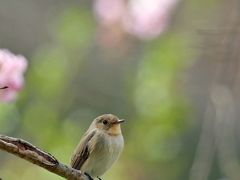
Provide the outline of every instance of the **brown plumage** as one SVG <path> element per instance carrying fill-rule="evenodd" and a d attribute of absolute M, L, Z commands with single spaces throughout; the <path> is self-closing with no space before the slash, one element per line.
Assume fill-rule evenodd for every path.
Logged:
<path fill-rule="evenodd" d="M 106 114 L 96 118 L 92 123 L 87 131 L 83 136 L 78 145 L 72 157 L 71 162 L 71 166 L 76 169 L 80 170 L 92 177 L 92 178 L 99 177 L 105 173 L 112 165 L 116 161 L 122 150 L 124 145 L 123 137 L 121 131 L 120 123 L 125 121 L 111 114 Z"/>

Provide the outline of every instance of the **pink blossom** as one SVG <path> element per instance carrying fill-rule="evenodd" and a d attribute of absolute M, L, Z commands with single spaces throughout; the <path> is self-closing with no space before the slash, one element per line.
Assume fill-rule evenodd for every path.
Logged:
<path fill-rule="evenodd" d="M 9 102 L 15 99 L 17 95 L 17 94 L 23 86 L 24 80 L 23 74 L 26 70 L 27 66 L 27 60 L 21 55 L 15 55 L 13 54 L 9 51 L 4 49 L 0 49 L 0 87 L 8 86 L 7 87 L 9 88 L 5 89 L 1 89 L 0 92 L 0 101 L 5 102 Z"/>
<path fill-rule="evenodd" d="M 126 22 L 125 26 L 127 31 L 132 34 L 142 39 L 152 39 L 156 37 L 162 33 L 167 27 L 169 23 L 172 11 L 176 5 L 178 1 L 179 0 L 130 0 L 128 8 L 129 8 L 128 13 L 129 11 L 129 18 Z"/>
<path fill-rule="evenodd" d="M 124 0 L 96 0 L 94 4 L 94 11 L 99 22 L 104 25 L 112 25 L 120 20 L 122 20 L 121 19 L 125 12 L 125 4 Z"/>
<path fill-rule="evenodd" d="M 158 36 L 166 29 L 170 21 L 170 18 L 173 11 L 179 0 L 128 0 L 130 1 L 122 0 L 96 0 L 94 6 L 94 10 L 97 17 L 98 23 L 109 26 L 115 26 L 117 22 L 123 30 L 139 38 L 144 40 L 156 38 Z"/>

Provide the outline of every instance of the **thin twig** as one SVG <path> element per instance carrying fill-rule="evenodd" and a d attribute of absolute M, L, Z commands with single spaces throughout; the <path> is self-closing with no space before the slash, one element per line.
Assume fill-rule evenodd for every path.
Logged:
<path fill-rule="evenodd" d="M 61 163 L 53 156 L 50 154 L 43 151 L 26 141 L 21 139 L 10 137 L 4 135 L 0 135 L 0 149 L 7 152 L 15 155 L 30 162 L 39 166 L 53 173 L 70 180 L 88 180 L 88 179 L 84 174 L 79 171 Z"/>
<path fill-rule="evenodd" d="M 0 87 L 0 89 L 7 89 L 9 87 L 7 86 L 3 86 L 5 87 Z M 0 178 L 0 180 L 1 180 L 1 179 Z"/>

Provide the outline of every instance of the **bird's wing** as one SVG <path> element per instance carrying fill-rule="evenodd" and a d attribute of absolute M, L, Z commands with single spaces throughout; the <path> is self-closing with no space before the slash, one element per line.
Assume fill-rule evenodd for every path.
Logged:
<path fill-rule="evenodd" d="M 96 133 L 96 131 L 93 131 L 84 136 L 78 145 L 71 160 L 71 166 L 72 168 L 80 170 L 85 161 L 87 160 L 91 151 L 89 145 L 91 141 Z"/>

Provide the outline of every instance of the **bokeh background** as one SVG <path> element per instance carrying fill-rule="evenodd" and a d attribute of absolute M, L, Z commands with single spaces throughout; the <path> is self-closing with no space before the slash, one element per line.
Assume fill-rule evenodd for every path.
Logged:
<path fill-rule="evenodd" d="M 103 176 L 104 180 L 229 180 L 240 180 L 239 154 L 240 130 L 239 116 L 240 60 L 239 56 L 240 40 L 240 1 L 236 0 L 102 0 L 89 1 L 63 0 L 7 0 L 0 0 L 0 48 L 6 48 L 16 54 L 22 54 L 28 61 L 28 67 L 25 76 L 25 83 L 17 98 L 9 102 L 0 102 L 0 133 L 24 139 L 49 152 L 64 163 L 68 164 L 72 153 L 81 136 L 94 118 L 105 113 L 112 113 L 128 121 L 122 126 L 125 142 L 125 148 L 118 162 Z M 62 178 L 4 152 L 0 152 L 0 177 L 4 180 L 44 180 L 48 179 L 55 180 Z"/>

